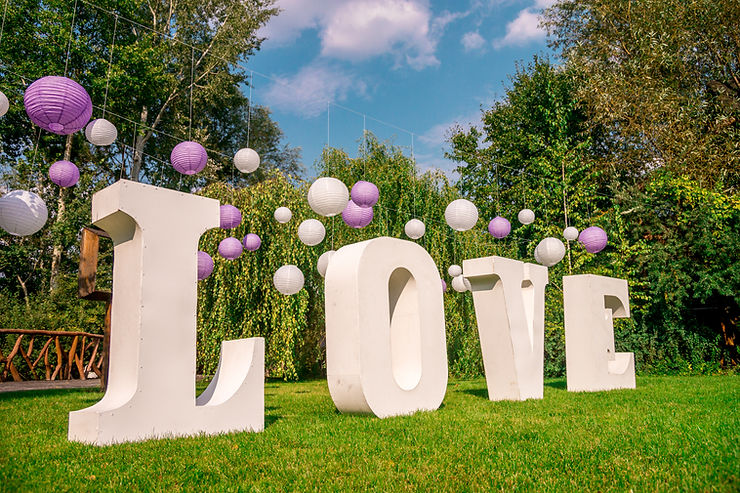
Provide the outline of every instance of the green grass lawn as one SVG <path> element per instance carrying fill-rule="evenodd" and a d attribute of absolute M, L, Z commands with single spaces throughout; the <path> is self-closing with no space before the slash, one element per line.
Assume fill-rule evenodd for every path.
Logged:
<path fill-rule="evenodd" d="M 91 405 L 103 396 L 95 390 L 52 391 L 0 394 L 0 491 L 112 490 L 243 490 L 266 491 L 307 490 L 445 490 L 468 491 L 494 490 L 593 491 L 740 491 L 740 376 L 637 378 L 638 389 L 595 393 L 567 393 L 564 380 L 547 381 L 544 400 L 521 402 L 489 402 L 484 379 L 451 381 L 442 407 L 437 411 L 381 420 L 373 417 L 340 415 L 334 408 L 324 380 L 299 383 L 266 382 L 265 432 L 160 440 L 98 448 L 66 441 L 67 412 Z"/>

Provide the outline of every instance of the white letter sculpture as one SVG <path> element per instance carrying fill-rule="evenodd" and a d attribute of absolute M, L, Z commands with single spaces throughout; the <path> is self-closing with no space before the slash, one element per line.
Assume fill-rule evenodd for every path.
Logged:
<path fill-rule="evenodd" d="M 448 376 L 443 302 L 439 275 L 435 263 L 425 249 L 413 242 L 393 238 L 381 237 L 343 247 L 334 254 L 327 269 L 325 281 L 327 368 L 328 387 L 335 405 L 343 413 L 372 413 L 381 418 L 412 413 L 416 411 L 437 409 L 444 398 Z"/>
<path fill-rule="evenodd" d="M 575 275 L 563 277 L 564 311 L 566 350 L 567 387 L 569 391 L 597 391 L 624 388 L 635 388 L 635 370 L 633 353 L 615 353 L 613 326 L 613 317 L 628 318 L 629 312 L 628 285 L 626 280 L 593 275 Z"/>
<path fill-rule="evenodd" d="M 463 275 L 470 283 L 474 302 L 488 391 L 490 400 L 512 400 L 541 399 L 543 395 L 544 327 L 544 308 L 545 288 L 548 283 L 548 271 L 546 267 L 501 257 L 494 256 L 463 261 Z"/>
<path fill-rule="evenodd" d="M 91 407 L 70 413 L 68 439 L 75 441 L 101 445 L 160 437 L 218 433 L 244 430 L 261 431 L 264 426 L 264 340 L 260 338 L 243 339 L 223 342 L 218 370 L 209 387 L 196 399 L 195 377 L 197 289 L 197 253 L 199 237 L 205 230 L 219 226 L 219 202 L 211 199 L 123 180 L 93 195 L 93 223 L 108 232 L 114 244 L 113 296 L 108 388 L 103 399 Z"/>

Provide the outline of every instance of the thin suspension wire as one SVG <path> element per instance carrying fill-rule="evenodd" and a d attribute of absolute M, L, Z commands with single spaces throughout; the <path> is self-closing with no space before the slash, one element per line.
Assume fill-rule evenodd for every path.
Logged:
<path fill-rule="evenodd" d="M 189 121 L 188 136 L 188 140 L 192 140 L 192 117 L 193 97 L 194 75 L 194 46 L 191 50 L 191 73 L 190 90 L 189 113 Z"/>
<path fill-rule="evenodd" d="M 77 0 L 75 0 L 73 11 L 73 15 L 70 30 L 70 34 L 68 42 L 67 49 L 65 64 L 64 76 L 67 76 L 69 60 L 70 58 L 70 53 L 73 36 L 74 32 L 74 28 L 76 16 L 77 4 Z"/>
<path fill-rule="evenodd" d="M 115 18 L 113 34 L 111 47 L 110 49 L 108 67 L 106 78 L 106 87 L 105 91 L 103 108 L 102 113 L 104 119 L 105 117 L 106 110 L 107 104 L 107 100 L 109 89 L 109 84 L 112 67 L 112 62 L 113 54 L 115 47 L 116 35 L 117 31 L 118 19 L 118 15 L 116 15 Z"/>
<path fill-rule="evenodd" d="M 330 108 L 331 102 L 327 100 L 327 148 L 331 147 L 330 146 Z"/>
<path fill-rule="evenodd" d="M 249 95 L 248 101 L 247 130 L 247 147 L 251 146 L 250 145 L 251 119 L 252 95 L 252 89 L 254 84 L 253 80 L 253 72 L 250 71 Z"/>
<path fill-rule="evenodd" d="M 7 10 L 8 8 L 9 0 L 6 0 L 4 6 L 2 21 L 2 23 L 0 26 L 0 46 L 1 44 L 4 31 L 4 27 L 6 19 Z"/>

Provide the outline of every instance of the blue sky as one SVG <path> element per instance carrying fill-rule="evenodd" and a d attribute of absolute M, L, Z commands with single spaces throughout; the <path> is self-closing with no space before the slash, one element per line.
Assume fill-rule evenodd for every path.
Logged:
<path fill-rule="evenodd" d="M 255 103 L 269 106 L 291 145 L 301 147 L 308 178 L 315 176 L 314 162 L 327 142 L 356 155 L 363 128 L 402 147 L 410 154 L 413 140 L 414 155 L 420 169 L 439 168 L 453 176 L 454 164 L 444 158 L 445 136 L 450 126 L 477 124 L 480 120 L 480 107 L 487 108 L 503 94 L 508 75 L 514 73 L 516 61 L 527 61 L 536 53 L 547 53 L 544 32 L 538 28 L 538 13 L 554 0 L 279 0 L 277 4 L 283 11 L 259 32 L 267 38 L 260 51 L 250 61 L 247 68 L 254 71 L 252 97 Z"/>

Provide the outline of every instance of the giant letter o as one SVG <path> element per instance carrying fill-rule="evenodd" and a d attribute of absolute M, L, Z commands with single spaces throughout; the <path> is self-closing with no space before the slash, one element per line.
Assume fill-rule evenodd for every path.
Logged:
<path fill-rule="evenodd" d="M 372 413 L 381 418 L 412 413 L 416 411 L 437 409 L 444 398 L 447 382 L 447 365 L 444 312 L 439 276 L 435 263 L 425 249 L 413 242 L 393 238 L 381 237 L 343 247 L 336 252 L 330 261 L 325 278 L 327 373 L 328 386 L 335 405 L 341 412 Z"/>

